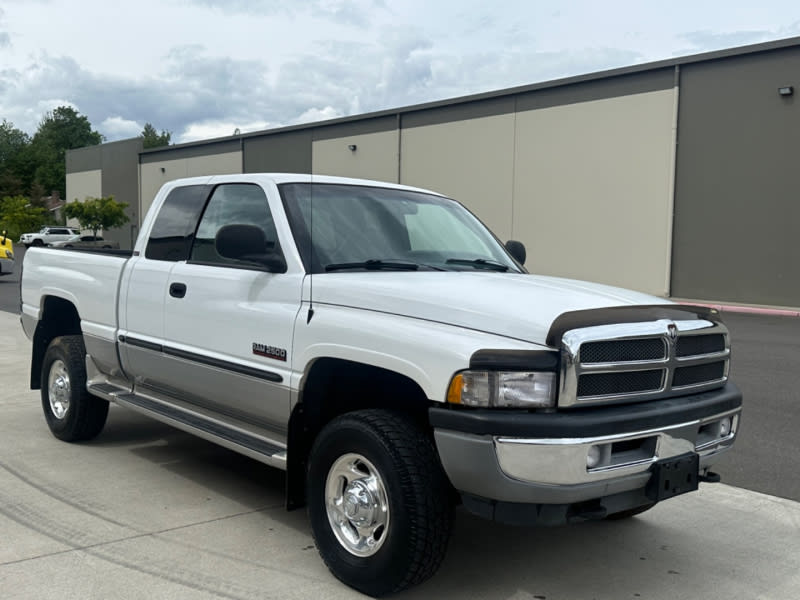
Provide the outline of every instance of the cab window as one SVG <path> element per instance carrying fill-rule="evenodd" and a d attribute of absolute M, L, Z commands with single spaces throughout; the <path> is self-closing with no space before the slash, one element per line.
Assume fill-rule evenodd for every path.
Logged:
<path fill-rule="evenodd" d="M 278 249 L 278 237 L 273 218 L 269 208 L 267 197 L 260 186 L 252 184 L 224 184 L 216 187 L 207 205 L 199 224 L 193 244 L 190 257 L 191 262 L 207 264 L 216 264 L 229 266 L 252 267 L 252 263 L 221 257 L 216 250 L 215 241 L 217 233 L 222 226 L 238 224 L 256 225 L 264 231 L 266 242 L 265 253 Z"/>

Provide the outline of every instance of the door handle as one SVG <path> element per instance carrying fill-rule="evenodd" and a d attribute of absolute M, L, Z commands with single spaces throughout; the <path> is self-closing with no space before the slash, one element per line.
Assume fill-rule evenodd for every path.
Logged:
<path fill-rule="evenodd" d="M 171 283 L 169 288 L 169 292 L 170 296 L 177 298 L 182 298 L 186 295 L 187 287 L 184 283 Z"/>

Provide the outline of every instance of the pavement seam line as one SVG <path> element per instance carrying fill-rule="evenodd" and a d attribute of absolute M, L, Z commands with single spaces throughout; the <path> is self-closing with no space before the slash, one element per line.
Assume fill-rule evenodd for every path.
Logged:
<path fill-rule="evenodd" d="M 31 528 L 54 540 L 69 546 L 67 549 L 17 560 L 0 563 L 0 567 L 41 559 L 77 551 L 86 551 L 96 549 L 108 545 L 149 537 L 153 537 L 181 530 L 213 523 L 239 517 L 281 508 L 282 504 L 262 507 L 255 509 L 202 521 L 195 522 L 161 530 L 149 532 L 143 532 L 128 536 L 121 537 L 93 544 L 81 545 L 74 545 L 67 540 L 57 538 L 52 535 L 18 519 L 8 514 L 4 513 L 6 517 L 26 527 Z"/>

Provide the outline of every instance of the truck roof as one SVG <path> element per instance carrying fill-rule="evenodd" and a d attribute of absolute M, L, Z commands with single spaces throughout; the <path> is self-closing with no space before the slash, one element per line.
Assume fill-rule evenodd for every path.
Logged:
<path fill-rule="evenodd" d="M 239 173 L 241 174 L 220 175 L 185 178 L 170 181 L 171 185 L 206 184 L 249 181 L 254 182 L 270 182 L 276 185 L 287 183 L 322 183 L 348 185 L 377 186 L 431 194 L 442 196 L 442 194 L 426 189 L 389 182 L 337 176 L 314 174 L 290 173 Z"/>

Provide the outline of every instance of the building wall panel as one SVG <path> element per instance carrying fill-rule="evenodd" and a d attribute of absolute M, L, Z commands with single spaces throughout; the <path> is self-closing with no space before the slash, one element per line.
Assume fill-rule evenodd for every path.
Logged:
<path fill-rule="evenodd" d="M 142 149 L 142 138 L 132 138 L 102 145 L 102 197 L 113 196 L 117 202 L 123 202 L 128 205 L 125 212 L 130 221 L 120 227 L 103 232 L 103 236 L 107 239 L 119 242 L 121 248 L 128 249 L 133 247 L 138 231 L 139 219 L 138 166 L 138 156 Z"/>
<path fill-rule="evenodd" d="M 244 173 L 284 172 L 291 173 L 309 173 L 312 167 L 311 162 L 312 150 L 311 146 L 312 134 L 311 130 L 280 133 L 244 138 L 243 142 L 244 162 Z"/>
<path fill-rule="evenodd" d="M 514 168 L 513 238 L 523 241 L 528 249 L 528 269 L 537 273 L 583 279 L 631 288 L 659 295 L 667 294 L 670 247 L 674 137 L 673 128 L 676 93 L 674 88 L 520 112 L 516 116 L 516 149 Z"/>
<path fill-rule="evenodd" d="M 102 194 L 102 169 L 98 168 L 92 170 L 68 173 L 66 177 L 66 202 L 82 201 L 89 197 L 100 197 Z"/>
<path fill-rule="evenodd" d="M 392 130 L 349 135 L 345 134 L 341 137 L 321 139 L 315 139 L 313 143 L 312 172 L 318 174 L 363 178 L 396 183 L 398 179 L 398 131 Z M 349 146 L 355 146 L 355 150 L 350 150 Z"/>
<path fill-rule="evenodd" d="M 403 128 L 401 135 L 401 183 L 431 189 L 459 200 L 473 212 L 504 241 L 510 237 L 512 229 L 512 210 L 514 134 L 514 113 L 496 115 Z"/>
<path fill-rule="evenodd" d="M 675 231 L 672 282 L 673 295 L 686 298 L 800 307 L 800 247 L 798 243 L 800 172 L 800 98 L 800 48 L 796 47 L 684 66 L 681 70 L 681 94 L 677 164 Z M 778 87 L 794 85 L 794 95 L 779 96 Z"/>
<path fill-rule="evenodd" d="M 66 202 L 83 201 L 88 197 L 96 198 L 102 196 L 102 169 L 98 168 L 90 170 L 74 172 L 66 174 Z M 74 219 L 69 219 L 66 224 L 71 227 L 79 227 L 78 221 Z"/>
<path fill-rule="evenodd" d="M 217 154 L 212 154 L 169 160 L 164 160 L 142 163 L 140 167 L 141 212 L 143 216 L 149 208 L 156 194 L 163 184 L 174 179 L 206 175 L 236 174 L 242 172 L 242 155 L 240 151 Z M 165 153 L 165 157 L 170 155 Z"/>

